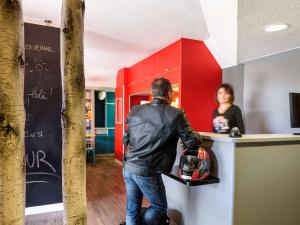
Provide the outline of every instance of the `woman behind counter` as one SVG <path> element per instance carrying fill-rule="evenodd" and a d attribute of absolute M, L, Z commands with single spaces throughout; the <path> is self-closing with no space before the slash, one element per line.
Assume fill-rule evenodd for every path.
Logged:
<path fill-rule="evenodd" d="M 233 104 L 234 100 L 234 92 L 232 87 L 228 84 L 224 83 L 218 87 L 216 95 L 219 106 L 213 112 L 213 132 L 216 133 L 229 133 L 232 127 L 238 127 L 241 133 L 244 134 L 245 130 L 241 111 L 239 107 Z"/>

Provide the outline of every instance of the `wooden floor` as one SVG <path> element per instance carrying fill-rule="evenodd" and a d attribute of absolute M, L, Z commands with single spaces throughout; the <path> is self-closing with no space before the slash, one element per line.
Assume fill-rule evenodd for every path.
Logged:
<path fill-rule="evenodd" d="M 87 195 L 88 225 L 119 225 L 120 221 L 124 220 L 125 216 L 125 210 L 126 196 L 123 178 L 122 175 L 122 167 L 114 161 L 114 157 L 97 157 L 97 163 L 94 168 L 90 163 L 87 167 Z M 26 216 L 26 225 L 63 225 L 63 216 L 62 212 L 54 212 L 56 213 L 51 213 L 36 215 Z M 145 201 L 143 205 L 150 205 Z"/>

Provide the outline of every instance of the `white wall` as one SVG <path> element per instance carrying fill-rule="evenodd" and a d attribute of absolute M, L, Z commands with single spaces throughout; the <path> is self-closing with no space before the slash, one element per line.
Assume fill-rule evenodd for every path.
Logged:
<path fill-rule="evenodd" d="M 300 129 L 292 129 L 290 126 L 290 120 L 289 101 L 288 92 L 300 92 L 300 49 L 297 49 L 276 55 L 266 57 L 245 63 L 244 68 L 244 107 L 243 105 L 245 119 L 244 120 L 247 133 L 287 133 L 300 132 Z"/>
<path fill-rule="evenodd" d="M 222 82 L 230 84 L 233 88 L 234 89 L 235 97 L 234 104 L 240 107 L 243 113 L 244 112 L 243 108 L 244 104 L 244 65 L 242 64 L 236 66 L 223 69 L 222 74 Z"/>

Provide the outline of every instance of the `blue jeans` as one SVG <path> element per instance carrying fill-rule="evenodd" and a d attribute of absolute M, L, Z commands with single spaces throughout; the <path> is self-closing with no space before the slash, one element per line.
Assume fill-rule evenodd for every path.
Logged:
<path fill-rule="evenodd" d="M 160 225 L 162 221 L 166 217 L 167 213 L 167 202 L 165 188 L 162 178 L 160 174 L 150 177 L 145 177 L 136 175 L 126 171 L 123 171 L 123 174 L 125 182 L 127 195 L 126 218 L 126 225 Z M 141 207 L 142 203 L 143 195 L 148 199 L 151 205 L 140 217 L 141 211 Z"/>

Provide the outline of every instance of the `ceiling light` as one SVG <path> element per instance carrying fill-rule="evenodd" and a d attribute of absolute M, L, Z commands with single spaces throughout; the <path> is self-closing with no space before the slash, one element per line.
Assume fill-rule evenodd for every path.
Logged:
<path fill-rule="evenodd" d="M 99 101 L 100 100 L 104 100 L 106 97 L 106 92 L 104 90 L 100 90 L 102 91 L 99 91 L 98 96 Z"/>
<path fill-rule="evenodd" d="M 277 23 L 275 24 L 271 24 L 264 27 L 263 30 L 266 32 L 274 32 L 284 30 L 290 28 L 290 25 L 288 24 L 281 23 Z"/>

